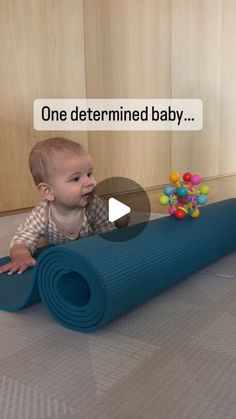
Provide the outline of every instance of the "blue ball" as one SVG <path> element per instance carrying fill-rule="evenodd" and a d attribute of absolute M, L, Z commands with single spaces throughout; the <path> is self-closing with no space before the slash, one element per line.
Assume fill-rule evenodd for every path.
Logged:
<path fill-rule="evenodd" d="M 186 197 L 188 193 L 187 189 L 183 186 L 176 188 L 176 193 L 180 198 L 184 198 Z"/>
<path fill-rule="evenodd" d="M 207 203 L 207 197 L 206 195 L 202 195 L 200 194 L 197 199 L 197 201 L 199 205 L 203 205 Z"/>
<path fill-rule="evenodd" d="M 164 194 L 168 196 L 171 196 L 169 195 L 173 192 L 174 188 L 169 186 L 166 186 L 164 189 Z"/>

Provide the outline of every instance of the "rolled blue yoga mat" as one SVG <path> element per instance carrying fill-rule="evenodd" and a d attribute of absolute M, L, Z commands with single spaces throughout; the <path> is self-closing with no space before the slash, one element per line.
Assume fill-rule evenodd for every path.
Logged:
<path fill-rule="evenodd" d="M 6 274 L 0 275 L 0 308 L 4 310 L 15 311 L 34 303 L 41 298 L 52 316 L 64 326 L 79 331 L 87 332 L 97 330 L 139 305 L 173 285 L 232 251 L 236 250 L 236 199 L 230 199 L 202 207 L 200 217 L 196 219 L 187 218 L 181 221 L 177 220 L 172 217 L 166 217 L 150 221 L 140 235 L 126 241 L 122 240 L 131 237 L 137 226 L 133 226 L 106 234 L 110 236 L 119 234 L 122 241 L 115 241 L 105 240 L 100 236 L 90 236 L 64 245 L 52 246 L 39 252 L 36 266 L 23 274 L 10 276 Z M 7 258 L 2 258 L 0 264 L 6 263 Z"/>

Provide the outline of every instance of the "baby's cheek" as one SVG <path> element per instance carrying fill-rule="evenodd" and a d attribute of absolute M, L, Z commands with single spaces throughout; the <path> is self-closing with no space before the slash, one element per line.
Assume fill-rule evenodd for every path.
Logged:
<path fill-rule="evenodd" d="M 82 195 L 82 184 L 78 182 L 75 186 L 75 188 L 77 192 L 77 193 L 81 193 Z"/>

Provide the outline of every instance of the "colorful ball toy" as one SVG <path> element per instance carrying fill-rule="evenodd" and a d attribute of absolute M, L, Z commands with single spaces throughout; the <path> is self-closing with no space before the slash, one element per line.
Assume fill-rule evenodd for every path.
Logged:
<path fill-rule="evenodd" d="M 178 219 L 183 219 L 188 215 L 192 218 L 197 218 L 200 213 L 198 206 L 207 204 L 207 196 L 209 192 L 209 188 L 207 185 L 203 185 L 199 186 L 201 182 L 201 179 L 199 175 L 195 174 L 194 175 L 189 172 L 184 173 L 182 182 L 180 182 L 180 175 L 176 172 L 172 172 L 169 176 L 170 181 L 175 184 L 175 187 L 171 186 L 166 186 L 164 189 L 164 195 L 160 196 L 160 201 L 161 205 L 169 205 L 168 211 L 170 215 L 174 216 Z"/>

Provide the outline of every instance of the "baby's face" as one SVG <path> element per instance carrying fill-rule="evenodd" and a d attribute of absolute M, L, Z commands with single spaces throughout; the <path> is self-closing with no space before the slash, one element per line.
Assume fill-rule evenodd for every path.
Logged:
<path fill-rule="evenodd" d="M 60 155 L 56 158 L 54 158 L 53 165 L 54 170 L 50 182 L 54 196 L 54 203 L 69 209 L 82 208 L 86 206 L 91 198 L 93 190 L 96 184 L 93 174 L 93 165 L 91 157 L 87 154 L 84 154 L 79 156 L 73 153 L 71 153 L 64 155 Z"/>

